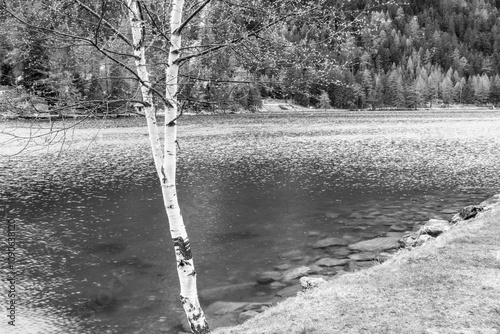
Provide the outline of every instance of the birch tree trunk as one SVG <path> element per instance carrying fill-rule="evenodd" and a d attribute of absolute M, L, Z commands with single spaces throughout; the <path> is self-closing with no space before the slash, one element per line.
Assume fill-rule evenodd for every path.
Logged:
<path fill-rule="evenodd" d="M 184 0 L 172 0 L 172 4 L 170 24 L 171 34 L 167 73 L 166 74 L 166 97 L 171 106 L 166 106 L 164 152 L 162 150 L 156 120 L 149 77 L 146 66 L 145 48 L 144 44 L 145 38 L 144 19 L 141 7 L 141 2 L 137 0 L 126 0 L 130 11 L 129 19 L 131 24 L 137 72 L 141 79 L 141 91 L 144 103 L 150 141 L 157 173 L 160 180 L 163 198 L 175 251 L 180 287 L 180 299 L 188 319 L 192 332 L 196 334 L 210 333 L 209 328 L 199 302 L 196 283 L 196 276 L 190 244 L 177 199 L 176 182 L 177 125 L 178 109 L 177 93 L 178 89 L 178 74 L 179 68 L 177 61 L 180 55 L 179 50 L 181 42 L 180 26 L 184 4 Z"/>

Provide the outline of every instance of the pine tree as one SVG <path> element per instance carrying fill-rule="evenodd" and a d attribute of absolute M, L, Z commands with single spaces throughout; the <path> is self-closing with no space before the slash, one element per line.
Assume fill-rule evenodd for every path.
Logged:
<path fill-rule="evenodd" d="M 451 78 L 447 75 L 440 84 L 440 89 L 443 102 L 446 106 L 453 102 L 453 98 L 454 92 L 453 88 L 454 88 Z"/>
<path fill-rule="evenodd" d="M 324 110 L 331 108 L 331 101 L 329 96 L 327 92 L 323 90 L 322 89 L 319 99 L 319 107 L 322 109 L 326 109 Z"/>
<path fill-rule="evenodd" d="M 491 83 L 490 96 L 490 100 L 495 106 L 499 104 L 500 104 L 500 75 L 497 74 L 492 78 Z"/>
<path fill-rule="evenodd" d="M 418 105 L 424 105 L 427 103 L 429 95 L 429 91 L 427 83 L 423 76 L 419 76 L 414 83 L 416 95 L 416 100 Z"/>

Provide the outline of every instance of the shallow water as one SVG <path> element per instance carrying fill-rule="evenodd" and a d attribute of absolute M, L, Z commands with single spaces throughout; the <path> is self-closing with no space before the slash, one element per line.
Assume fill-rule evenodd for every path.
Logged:
<path fill-rule="evenodd" d="M 257 274 L 282 264 L 307 265 L 326 253 L 310 246 L 319 239 L 334 236 L 345 238 L 351 242 L 385 235 L 395 223 L 411 230 L 420 223 L 434 217 L 448 218 L 463 206 L 480 202 L 500 189 L 498 170 L 500 155 L 500 116 L 490 111 L 453 114 L 349 114 L 291 117 L 286 116 L 229 118 L 231 128 L 240 121 L 242 126 L 233 132 L 210 134 L 210 126 L 221 122 L 217 116 L 201 120 L 208 126 L 202 134 L 181 137 L 178 180 L 180 201 L 193 248 L 201 300 L 205 306 L 217 300 L 260 301 L 273 299 L 274 293 L 269 287 L 247 285 L 228 294 L 214 288 L 243 283 L 253 283 Z M 17 249 L 20 272 L 18 321 L 26 326 L 21 333 L 36 333 L 42 327 L 46 333 L 140 333 L 173 332 L 183 315 L 178 300 L 178 286 L 167 223 L 147 144 L 131 139 L 111 146 L 97 143 L 86 151 L 70 151 L 56 161 L 50 156 L 22 156 L 2 160 L 0 179 L 5 188 L 0 200 L 6 208 L 5 217 L 18 219 Z M 196 125 L 199 119 L 186 119 L 186 127 Z"/>

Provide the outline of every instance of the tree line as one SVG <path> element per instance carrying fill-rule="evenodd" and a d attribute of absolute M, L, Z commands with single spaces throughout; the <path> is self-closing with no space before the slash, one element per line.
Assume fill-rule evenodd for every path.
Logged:
<path fill-rule="evenodd" d="M 394 1 L 381 3 L 373 0 L 333 1 L 282 1 L 273 8 L 275 20 L 269 27 L 262 26 L 266 10 L 273 1 L 257 1 L 254 6 L 236 6 L 237 2 L 223 1 L 212 2 L 195 18 L 185 34 L 186 43 L 201 56 L 184 64 L 180 73 L 179 99 L 186 110 L 255 110 L 260 107 L 263 98 L 287 99 L 304 106 L 347 108 L 414 108 L 456 103 L 485 105 L 500 103 L 500 24 L 498 0 L 484 0 Z M 28 94 L 41 97 L 54 106 L 99 106 L 108 110 L 120 109 L 139 98 L 136 79 L 125 67 L 134 61 L 126 54 L 129 25 L 120 0 L 32 0 L 29 7 L 23 1 L 9 0 L 7 5 L 16 9 L 17 19 L 0 8 L 0 85 L 20 88 Z M 152 60 L 148 68 L 157 89 L 162 91 L 166 60 L 163 55 L 168 47 L 165 41 L 155 37 L 164 35 L 168 19 L 165 8 L 151 1 L 151 10 L 146 14 L 152 23 L 151 40 L 147 51 Z M 91 48 L 70 38 L 72 34 L 85 37 L 98 48 Z M 220 47 L 229 41 L 237 43 L 242 34 L 255 34 L 235 47 Z M 308 14 L 287 16 L 295 8 Z M 55 37 L 48 31 L 65 31 Z M 160 107 L 166 101 L 154 98 Z M 116 61 L 110 60 L 111 53 Z"/>

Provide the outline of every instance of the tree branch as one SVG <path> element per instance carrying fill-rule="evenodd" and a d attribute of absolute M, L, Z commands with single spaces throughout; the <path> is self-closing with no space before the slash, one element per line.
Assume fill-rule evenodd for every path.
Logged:
<path fill-rule="evenodd" d="M 187 18 L 182 22 L 176 30 L 176 32 L 180 34 L 186 25 L 207 5 L 212 1 L 210 0 L 205 0 L 204 3 L 203 3 Z"/>
<path fill-rule="evenodd" d="M 86 10 L 95 17 L 97 18 L 109 28 L 121 39 L 129 46 L 133 46 L 129 39 L 127 38 L 122 34 L 110 23 L 97 13 L 91 8 L 86 5 L 79 0 L 75 0 L 80 6 Z"/>

